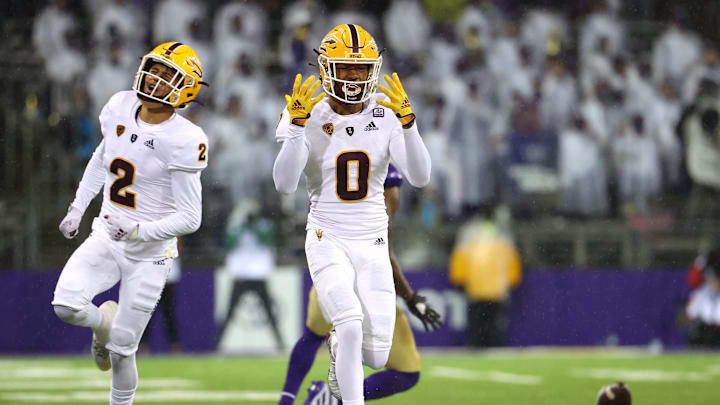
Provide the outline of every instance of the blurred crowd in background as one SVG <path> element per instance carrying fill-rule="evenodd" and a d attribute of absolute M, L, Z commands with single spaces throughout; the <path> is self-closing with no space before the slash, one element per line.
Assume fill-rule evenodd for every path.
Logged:
<path fill-rule="evenodd" d="M 239 205 L 256 207 L 262 215 L 302 224 L 308 207 L 305 192 L 283 198 L 274 190 L 271 174 L 276 150 L 274 128 L 295 74 L 317 74 L 315 47 L 334 25 L 351 22 L 365 27 L 384 50 L 382 73 L 398 72 L 419 117 L 419 128 L 433 160 L 433 180 L 423 192 L 404 187 L 399 223 L 416 222 L 427 229 L 461 222 L 477 214 L 490 218 L 500 207 L 512 217 L 531 218 L 553 215 L 568 218 L 638 218 L 668 211 L 672 200 L 682 201 L 668 216 L 714 217 L 713 201 L 720 186 L 719 110 L 720 56 L 716 43 L 703 39 L 690 27 L 687 10 L 675 7 L 656 23 L 654 35 L 643 42 L 631 37 L 623 15 L 629 7 L 620 0 L 563 3 L 567 8 L 540 1 L 452 0 L 331 1 L 299 0 L 294 2 L 169 0 L 150 2 L 135 0 L 52 0 L 35 13 L 31 39 L 37 53 L 44 61 L 48 87 L 40 94 L 40 109 L 64 130 L 63 141 L 68 153 L 80 160 L 89 158 L 99 140 L 97 113 L 113 93 L 130 88 L 140 57 L 158 43 L 177 40 L 193 47 L 201 57 L 208 87 L 198 97 L 205 106 L 193 105 L 182 113 L 206 130 L 211 145 L 210 164 L 204 175 L 204 231 L 221 247 L 228 216 Z"/>

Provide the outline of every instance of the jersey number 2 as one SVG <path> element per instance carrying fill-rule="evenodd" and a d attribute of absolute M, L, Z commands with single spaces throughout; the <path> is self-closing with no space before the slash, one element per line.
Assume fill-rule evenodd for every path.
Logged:
<path fill-rule="evenodd" d="M 123 206 L 135 209 L 135 193 L 125 190 L 125 189 L 133 184 L 135 173 L 135 167 L 128 161 L 121 158 L 115 158 L 110 165 L 110 171 L 117 176 L 119 176 L 113 183 L 110 188 L 110 200 L 115 203 Z"/>
<path fill-rule="evenodd" d="M 363 199 L 367 196 L 369 189 L 370 158 L 364 151 L 349 151 L 339 154 L 336 160 L 336 192 L 338 197 L 343 201 L 358 201 Z M 357 170 L 350 170 L 354 166 Z"/>

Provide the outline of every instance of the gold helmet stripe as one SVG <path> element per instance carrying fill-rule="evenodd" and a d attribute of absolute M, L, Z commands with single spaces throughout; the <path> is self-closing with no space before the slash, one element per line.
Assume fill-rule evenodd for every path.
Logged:
<path fill-rule="evenodd" d="M 351 35 L 351 44 L 352 52 L 354 53 L 358 53 L 359 51 L 359 47 L 360 47 L 357 29 L 354 24 L 347 24 L 349 30 Z"/>
<path fill-rule="evenodd" d="M 170 56 L 174 51 L 177 48 L 183 45 L 183 44 L 179 42 L 176 42 L 174 43 L 166 49 L 165 54 L 166 56 Z"/>

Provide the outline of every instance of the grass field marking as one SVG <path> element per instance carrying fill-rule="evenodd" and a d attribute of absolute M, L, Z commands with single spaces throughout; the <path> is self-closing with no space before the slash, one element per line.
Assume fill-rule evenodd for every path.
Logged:
<path fill-rule="evenodd" d="M 99 377 L 95 377 L 88 379 L 78 379 L 74 376 L 68 375 L 68 380 L 44 380 L 22 381 L 0 381 L 0 391 L 12 391 L 29 389 L 42 390 L 60 390 L 83 389 L 108 389 L 110 382 L 110 375 Z M 178 378 L 143 378 L 140 386 L 144 389 L 159 389 L 178 388 L 183 389 L 188 387 L 195 388 L 201 385 L 198 381 Z"/>
<path fill-rule="evenodd" d="M 5 379 L 66 379 L 72 376 L 74 378 L 91 378 L 105 375 L 106 374 L 96 368 L 89 368 L 56 367 L 54 366 L 42 367 L 41 366 L 20 366 L 9 369 L 4 369 L 0 370 L 0 378 Z"/>
<path fill-rule="evenodd" d="M 199 403 L 235 401 L 277 401 L 280 397 L 280 392 L 262 391 L 156 391 L 146 392 L 138 391 L 135 397 L 136 402 L 180 402 Z M 105 391 L 79 391 L 66 393 L 27 392 L 0 393 L 0 400 L 46 403 L 106 402 L 109 394 Z"/>
<path fill-rule="evenodd" d="M 429 374 L 436 377 L 474 381 L 489 381 L 508 384 L 531 385 L 537 385 L 541 384 L 543 380 L 541 376 L 528 375 L 524 375 L 499 371 L 481 371 L 442 366 L 435 366 L 430 369 Z"/>
<path fill-rule="evenodd" d="M 715 364 L 717 365 L 711 365 L 706 367 L 706 372 L 709 374 L 716 375 L 720 374 L 720 364 Z"/>
<path fill-rule="evenodd" d="M 615 379 L 629 381 L 658 382 L 702 382 L 710 380 L 713 373 L 688 371 L 670 371 L 655 369 L 572 369 L 572 377 L 582 378 L 605 379 Z"/>

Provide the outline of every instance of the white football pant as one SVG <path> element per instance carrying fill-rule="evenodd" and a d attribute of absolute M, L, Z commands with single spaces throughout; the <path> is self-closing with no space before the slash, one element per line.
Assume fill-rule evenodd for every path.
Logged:
<path fill-rule="evenodd" d="M 113 287 L 118 281 L 122 281 L 120 286 L 118 311 L 112 325 L 107 349 L 123 356 L 129 356 L 136 352 L 141 337 L 163 290 L 173 259 L 153 261 L 139 261 L 127 258 L 112 247 L 113 241 L 94 232 L 75 251 L 66 264 L 57 283 L 52 304 L 68 307 L 79 312 L 87 305 L 92 305 L 92 300 L 96 295 Z"/>
<path fill-rule="evenodd" d="M 382 368 L 385 364 L 376 364 L 378 358 L 373 352 L 389 353 L 391 346 L 396 312 L 395 308 L 396 302 L 392 270 L 390 262 L 386 231 L 373 239 L 347 239 L 335 237 L 326 233 L 319 234 L 314 230 L 309 230 L 306 236 L 305 249 L 310 273 L 318 294 L 318 301 L 326 319 L 336 326 L 350 320 L 361 320 L 363 336 L 362 346 L 364 363 L 373 368 Z M 378 357 L 387 361 L 387 354 Z"/>

